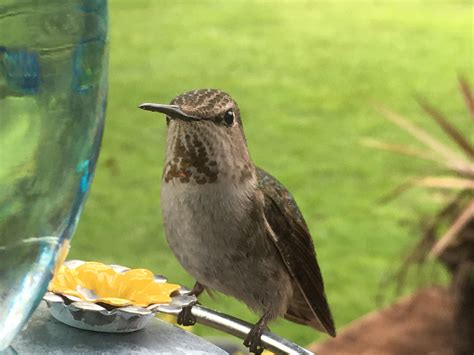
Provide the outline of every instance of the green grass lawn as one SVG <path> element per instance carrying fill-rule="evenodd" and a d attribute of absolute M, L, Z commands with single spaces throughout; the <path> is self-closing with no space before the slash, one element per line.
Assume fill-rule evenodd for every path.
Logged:
<path fill-rule="evenodd" d="M 166 128 L 163 117 L 136 109 L 140 102 L 168 102 L 176 95 L 193 88 L 214 87 L 228 91 L 240 105 L 253 161 L 280 179 L 294 194 L 313 234 L 330 302 L 338 328 L 377 307 L 375 298 L 381 281 L 395 269 L 418 235 L 418 221 L 435 210 L 445 198 L 444 194 L 415 190 L 385 205 L 376 201 L 408 176 L 434 170 L 430 164 L 370 149 L 360 144 L 362 137 L 377 137 L 396 142 L 411 143 L 410 137 L 387 122 L 372 107 L 373 102 L 381 102 L 429 128 L 437 137 L 443 134 L 423 114 L 413 99 L 413 94 L 422 93 L 453 119 L 456 124 L 467 129 L 468 123 L 461 98 L 457 93 L 457 72 L 463 72 L 473 83 L 473 7 L 471 1 L 462 3 L 431 1 L 377 2 L 177 1 L 114 0 L 110 2 L 111 32 L 110 68 L 110 92 L 104 140 L 93 186 L 72 245 L 70 257 L 148 268 L 168 276 L 170 280 L 190 286 L 194 283 L 174 258 L 165 240 L 159 206 L 160 179 L 164 155 Z M 279 334 L 304 345 L 320 337 L 314 330 L 279 320 L 270 328 Z M 201 301 L 205 305 L 248 320 L 257 319 L 243 304 L 223 296 L 212 299 L 206 296 Z M 209 330 L 197 327 L 197 334 L 210 334 Z"/>

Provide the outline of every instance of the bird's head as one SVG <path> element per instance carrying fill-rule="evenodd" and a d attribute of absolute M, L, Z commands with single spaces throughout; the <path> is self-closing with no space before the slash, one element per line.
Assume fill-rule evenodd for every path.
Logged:
<path fill-rule="evenodd" d="M 214 89 L 200 89 L 187 92 L 176 97 L 168 104 L 144 103 L 139 106 L 139 108 L 150 111 L 163 113 L 167 116 L 168 125 L 172 120 L 177 120 L 195 125 L 201 123 L 213 123 L 216 128 L 222 127 L 228 130 L 241 127 L 240 111 L 236 102 L 226 93 L 220 90 Z"/>
<path fill-rule="evenodd" d="M 189 165 L 196 168 L 211 161 L 216 164 L 216 169 L 225 170 L 239 168 L 248 169 L 250 158 L 248 152 L 238 105 L 229 94 L 217 89 L 199 89 L 187 92 L 174 98 L 170 104 L 142 103 L 139 108 L 149 111 L 162 113 L 166 115 L 168 127 L 168 135 L 167 164 L 179 161 L 184 162 L 181 166 Z"/>

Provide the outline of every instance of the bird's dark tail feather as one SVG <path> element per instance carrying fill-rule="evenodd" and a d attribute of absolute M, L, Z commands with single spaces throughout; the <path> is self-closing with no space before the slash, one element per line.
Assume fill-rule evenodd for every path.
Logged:
<path fill-rule="evenodd" d="M 336 335 L 335 330 L 331 329 L 328 331 L 314 314 L 313 310 L 312 310 L 303 296 L 299 290 L 295 287 L 294 292 L 291 303 L 288 308 L 284 318 L 290 321 L 300 324 L 310 326 L 315 329 L 322 332 L 326 333 L 333 337 Z"/>

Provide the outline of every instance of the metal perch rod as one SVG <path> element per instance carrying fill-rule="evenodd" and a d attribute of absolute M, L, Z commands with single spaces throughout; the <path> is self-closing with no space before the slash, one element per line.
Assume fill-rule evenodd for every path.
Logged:
<path fill-rule="evenodd" d="M 244 339 L 251 329 L 253 325 L 249 323 L 225 314 L 205 308 L 199 305 L 194 305 L 191 310 L 192 314 L 196 319 L 197 323 L 205 325 L 243 339 Z M 264 347 L 273 352 L 280 354 L 313 354 L 313 353 L 304 348 L 266 330 L 261 338 Z M 176 315 L 180 311 L 177 309 L 168 311 L 160 310 L 161 312 Z"/>

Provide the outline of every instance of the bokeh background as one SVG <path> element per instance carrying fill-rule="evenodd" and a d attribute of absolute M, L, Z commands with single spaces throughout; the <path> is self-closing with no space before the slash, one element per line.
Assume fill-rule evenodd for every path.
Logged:
<path fill-rule="evenodd" d="M 472 84 L 474 77 L 473 50 L 473 5 L 471 1 L 227 1 L 174 1 L 114 0 L 110 2 L 111 38 L 109 85 L 110 90 L 104 139 L 94 183 L 68 257 L 147 268 L 167 276 L 172 281 L 192 287 L 193 282 L 173 256 L 165 240 L 159 205 L 159 193 L 167 127 L 162 116 L 136 109 L 140 102 L 168 102 L 176 95 L 194 88 L 220 88 L 231 94 L 240 105 L 251 154 L 256 164 L 268 170 L 285 184 L 294 195 L 313 234 L 330 304 L 338 327 L 380 306 L 375 295 L 382 293 L 388 301 L 395 296 L 384 283 L 419 236 L 419 221 L 436 210 L 445 199 L 444 194 L 413 190 L 385 204 L 379 200 L 408 177 L 433 168 L 432 164 L 369 148 L 360 143 L 365 137 L 373 137 L 401 143 L 413 142 L 409 136 L 386 121 L 374 108 L 374 103 L 382 103 L 425 127 L 437 137 L 442 137 L 440 130 L 425 117 L 413 98 L 418 92 L 428 98 L 460 127 L 470 129 L 457 85 L 457 75 L 462 72 Z M 316 331 L 281 320 L 270 326 L 273 331 L 303 345 L 322 337 Z M 202 304 L 250 321 L 258 319 L 243 304 L 221 295 L 214 299 L 204 296 Z M 432 282 L 443 282 L 442 269 L 433 267 L 427 275 L 411 282 L 414 288 L 425 278 Z M 202 335 L 216 334 L 203 327 L 196 327 L 195 332 Z"/>

